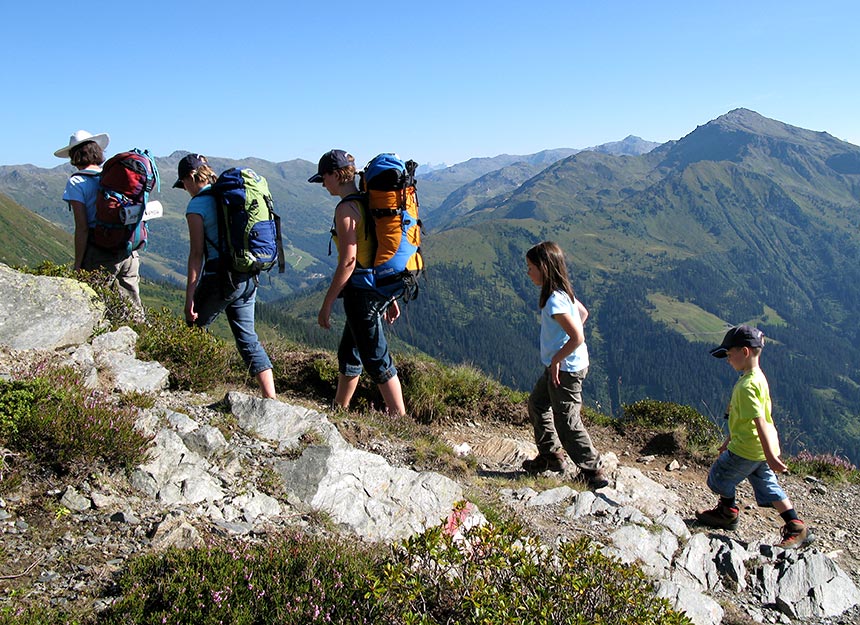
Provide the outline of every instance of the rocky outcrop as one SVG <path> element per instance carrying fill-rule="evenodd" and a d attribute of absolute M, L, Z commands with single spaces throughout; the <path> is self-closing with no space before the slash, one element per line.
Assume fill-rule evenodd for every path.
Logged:
<path fill-rule="evenodd" d="M 104 308 L 98 300 L 94 291 L 88 286 L 75 280 L 31 275 L 20 273 L 0 263 L 0 344 L 16 350 L 35 349 L 50 350 L 87 343 L 97 329 L 101 327 L 104 319 Z"/>
<path fill-rule="evenodd" d="M 322 413 L 301 407 L 233 392 L 228 394 L 225 403 L 241 429 L 228 444 L 219 430 L 181 413 L 156 410 L 145 415 L 139 425 L 154 437 L 149 461 L 132 473 L 131 485 L 148 496 L 170 506 L 196 506 L 196 511 L 227 531 L 247 534 L 263 523 L 276 523 L 303 510 L 324 511 L 337 526 L 373 541 L 404 538 L 443 521 L 463 495 L 460 485 L 442 475 L 391 466 L 383 457 L 351 447 Z M 254 478 L 270 471 L 279 477 L 274 496 L 259 491 Z M 307 445 L 301 441 L 306 437 L 314 442 Z"/>
<path fill-rule="evenodd" d="M 716 533 L 691 532 L 685 521 L 677 512 L 678 498 L 675 493 L 646 476 L 637 468 L 618 466 L 618 458 L 610 452 L 604 454 L 604 461 L 613 478 L 611 485 L 596 492 L 579 492 L 563 485 L 540 492 L 530 488 L 502 489 L 502 496 L 515 509 L 521 509 L 534 518 L 544 510 L 549 519 L 572 522 L 581 527 L 600 545 L 603 553 L 627 564 L 636 564 L 655 581 L 657 594 L 688 615 L 696 625 L 718 625 L 726 614 L 719 600 L 730 600 L 758 622 L 822 622 L 860 606 L 860 591 L 852 580 L 830 557 L 809 546 L 798 551 L 786 550 L 764 543 L 744 543 Z M 504 449 L 507 455 L 507 446 L 483 441 L 484 449 Z M 536 450 L 526 450 L 523 457 L 529 457 Z"/>

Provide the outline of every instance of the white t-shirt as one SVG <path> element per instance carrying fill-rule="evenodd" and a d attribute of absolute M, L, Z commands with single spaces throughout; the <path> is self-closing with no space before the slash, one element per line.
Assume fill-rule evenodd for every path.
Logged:
<path fill-rule="evenodd" d="M 541 361 L 546 366 L 550 365 L 553 357 L 566 343 L 570 337 L 558 322 L 552 316 L 556 314 L 569 314 L 579 316 L 579 312 L 575 304 L 564 291 L 554 291 L 550 296 L 541 311 L 541 326 L 540 341 Z M 584 340 L 577 349 L 561 363 L 560 370 L 568 372 L 579 372 L 589 366 L 589 360 L 587 346 Z"/>

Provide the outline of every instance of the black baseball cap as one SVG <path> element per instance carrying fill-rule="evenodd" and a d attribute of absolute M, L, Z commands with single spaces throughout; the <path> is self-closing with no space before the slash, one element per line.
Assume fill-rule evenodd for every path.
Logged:
<path fill-rule="evenodd" d="M 734 347 L 743 347 L 760 348 L 764 346 L 764 335 L 762 331 L 754 327 L 744 324 L 732 328 L 727 332 L 721 344 L 714 349 L 710 350 L 710 354 L 718 358 L 726 358 L 728 349 Z"/>
<path fill-rule="evenodd" d="M 354 159 L 347 152 L 338 149 L 334 149 L 325 153 L 320 159 L 318 165 L 318 172 L 307 180 L 311 183 L 319 183 L 323 182 L 323 175 L 354 164 Z"/>
<path fill-rule="evenodd" d="M 193 171 L 204 165 L 209 165 L 206 157 L 200 154 L 188 154 L 179 161 L 178 168 L 178 180 L 174 183 L 173 188 L 183 188 L 183 184 L 182 180 L 186 177 Z"/>

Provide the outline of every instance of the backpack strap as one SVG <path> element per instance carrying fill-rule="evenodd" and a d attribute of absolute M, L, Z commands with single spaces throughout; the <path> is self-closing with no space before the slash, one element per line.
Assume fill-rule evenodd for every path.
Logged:
<path fill-rule="evenodd" d="M 212 196 L 214 203 L 216 213 L 218 236 L 218 241 L 213 241 L 210 237 L 206 235 L 204 227 L 204 238 L 207 243 L 217 250 L 219 255 L 217 272 L 221 272 L 225 265 L 224 260 L 226 257 L 224 255 L 224 233 L 226 229 L 226 224 L 219 198 L 210 185 L 210 187 L 199 192 L 195 197 L 204 196 Z M 208 247 L 204 245 L 204 272 L 209 260 L 207 251 Z"/>
<path fill-rule="evenodd" d="M 276 230 L 276 241 L 278 261 L 278 267 L 279 273 L 284 273 L 285 269 L 285 255 L 282 241 L 281 224 L 281 220 L 278 214 L 272 212 Z"/>
<path fill-rule="evenodd" d="M 69 176 L 70 178 L 76 175 L 81 175 L 89 177 L 100 176 L 102 172 L 99 169 L 98 171 L 89 169 L 79 170 L 72 172 Z"/>
<path fill-rule="evenodd" d="M 341 199 L 336 206 L 335 213 L 341 204 L 352 201 L 356 201 L 365 209 L 367 205 L 367 199 L 366 194 L 359 192 L 350 194 Z M 333 217 L 332 226 L 330 230 L 330 239 L 328 249 L 328 255 L 332 256 L 332 243 L 333 239 L 336 235 L 336 225 Z M 367 216 L 368 212 L 369 211 L 365 210 L 365 238 L 368 238 L 370 234 L 369 224 Z"/>
<path fill-rule="evenodd" d="M 102 173 L 100 168 L 98 171 L 89 169 L 85 169 L 81 170 L 77 170 L 69 174 L 69 180 L 75 176 L 94 177 L 99 177 Z M 69 211 L 73 211 L 72 210 L 71 200 L 66 201 Z M 89 229 L 92 230 L 92 228 Z"/>

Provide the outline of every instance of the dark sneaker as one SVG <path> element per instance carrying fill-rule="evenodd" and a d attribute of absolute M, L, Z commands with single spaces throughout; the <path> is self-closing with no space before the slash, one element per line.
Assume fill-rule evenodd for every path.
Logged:
<path fill-rule="evenodd" d="M 696 519 L 703 524 L 715 528 L 733 530 L 737 528 L 739 522 L 738 518 L 739 514 L 738 508 L 732 507 L 725 507 L 719 504 L 714 509 L 708 510 L 700 510 L 696 512 Z"/>
<path fill-rule="evenodd" d="M 603 469 L 599 469 L 595 471 L 581 470 L 576 479 L 576 480 L 585 484 L 589 490 L 597 490 L 605 487 L 609 485 L 609 482 Z"/>
<path fill-rule="evenodd" d="M 522 464 L 522 469 L 530 474 L 538 474 L 547 471 L 559 472 L 564 472 L 564 458 L 559 454 L 551 454 L 545 455 L 541 454 L 532 459 L 525 460 Z"/>
<path fill-rule="evenodd" d="M 808 530 L 803 521 L 799 520 L 791 520 L 781 529 L 782 540 L 776 546 L 786 549 L 792 549 L 801 545 L 806 539 L 808 535 Z"/>

